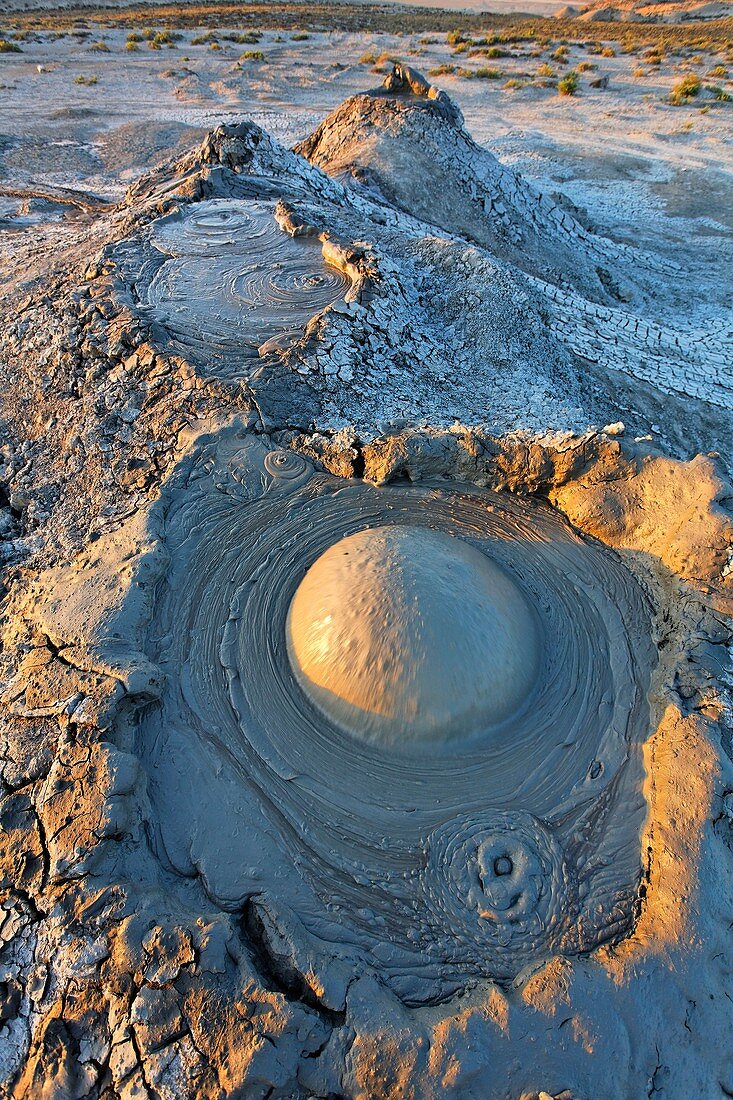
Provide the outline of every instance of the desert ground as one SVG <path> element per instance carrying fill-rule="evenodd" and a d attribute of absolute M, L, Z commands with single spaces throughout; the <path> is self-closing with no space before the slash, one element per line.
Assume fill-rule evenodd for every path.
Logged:
<path fill-rule="evenodd" d="M 635 1100 L 733 1097 L 733 721 L 733 488 L 733 25 L 730 21 L 630 22 L 363 5 L 196 5 L 5 12 L 0 29 L 0 1095 L 15 1100 L 250 1100 Z"/>

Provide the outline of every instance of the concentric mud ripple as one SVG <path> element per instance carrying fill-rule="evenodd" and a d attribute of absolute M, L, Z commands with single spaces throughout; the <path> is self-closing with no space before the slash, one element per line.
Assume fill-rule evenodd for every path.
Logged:
<path fill-rule="evenodd" d="M 223 199 L 204 202 L 155 222 L 149 239 L 154 251 L 136 284 L 142 305 L 167 333 L 173 350 L 209 371 L 235 370 L 263 344 L 276 338 L 287 344 L 302 333 L 309 319 L 345 294 L 350 282 L 339 272 L 324 263 L 318 241 L 302 238 L 293 239 L 279 229 L 273 217 L 273 203 Z"/>
<path fill-rule="evenodd" d="M 579 539 L 556 513 L 540 503 L 447 483 L 374 487 L 316 473 L 302 457 L 231 438 L 196 465 L 183 492 L 173 492 L 166 532 L 172 566 L 156 612 L 157 655 L 168 681 L 160 711 L 148 716 L 141 751 L 152 758 L 153 794 L 162 824 L 160 840 L 173 866 L 186 875 L 199 873 L 218 902 L 234 908 L 263 893 L 278 915 L 296 914 L 326 960 L 333 953 L 354 967 L 372 966 L 409 1002 L 445 997 L 479 974 L 505 979 L 553 951 L 585 951 L 628 929 L 640 866 L 639 834 L 644 812 L 638 744 L 648 734 L 646 692 L 652 661 L 647 608 L 636 582 L 613 553 Z M 316 708 L 299 687 L 286 653 L 286 621 L 293 594 L 313 562 L 338 539 L 385 524 L 432 529 L 468 542 L 504 570 L 535 613 L 541 642 L 537 683 L 526 702 L 501 723 L 449 742 L 372 744 L 351 736 Z"/>

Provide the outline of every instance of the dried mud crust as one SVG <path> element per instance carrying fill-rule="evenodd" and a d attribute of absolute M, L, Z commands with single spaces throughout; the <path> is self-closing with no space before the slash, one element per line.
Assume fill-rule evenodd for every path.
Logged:
<path fill-rule="evenodd" d="M 412 296 L 417 270 L 437 261 L 440 277 L 477 281 L 506 280 L 507 295 L 495 299 L 495 316 L 515 316 L 518 291 L 532 315 L 534 294 L 509 262 L 457 237 L 426 245 L 426 226 L 383 200 L 344 187 L 280 147 L 254 126 L 219 129 L 194 154 L 141 182 L 110 220 L 82 222 L 84 236 L 53 257 L 55 273 L 29 285 L 4 334 L 14 386 L 2 413 L 20 444 L 3 452 L 5 582 L 3 636 L 0 1024 L 2 1089 L 12 1097 L 382 1097 L 569 1095 L 577 1099 L 662 1095 L 677 1099 L 732 1090 L 729 915 L 733 878 L 728 651 L 732 602 L 730 490 L 713 456 L 684 460 L 590 429 L 576 360 L 552 343 L 542 343 L 567 393 L 577 399 L 577 422 L 556 433 L 540 433 L 541 413 L 558 406 L 537 400 L 537 432 L 507 433 L 499 412 L 497 426 L 376 427 L 376 410 L 397 418 L 371 365 L 390 362 L 420 299 Z M 643 590 L 657 659 L 649 680 L 647 728 L 637 739 L 645 771 L 636 783 L 647 807 L 620 924 L 578 951 L 554 942 L 511 977 L 463 973 L 459 985 L 416 997 L 388 975 L 395 956 L 353 957 L 286 901 L 299 873 L 279 846 L 257 874 L 226 835 L 238 821 L 207 817 L 203 784 L 192 770 L 189 802 L 173 807 L 187 829 L 166 829 L 160 778 L 168 764 L 155 725 L 176 682 L 191 690 L 184 661 L 161 671 L 160 599 L 166 585 L 182 597 L 188 581 L 177 515 L 199 493 L 244 510 L 284 479 L 287 496 L 305 473 L 355 493 L 453 493 L 458 486 L 504 498 L 510 510 L 547 509 Z M 124 257 L 148 254 L 156 228 L 202 201 L 277 201 L 281 232 L 314 237 L 351 285 L 351 302 L 307 321 L 303 336 L 223 377 L 171 349 L 168 334 L 142 312 Z M 479 324 L 472 347 L 488 357 L 486 390 L 471 378 L 473 421 L 490 421 L 511 389 Z M 431 335 L 425 328 L 398 374 L 420 391 Z M 537 865 L 553 867 L 557 849 L 543 827 L 529 829 Z M 234 887 L 208 880 L 200 840 L 210 844 Z M 434 844 L 461 860 L 471 827 L 438 835 Z M 443 361 L 464 343 L 431 337 Z M 217 779 L 238 794 L 224 753 Z M 525 347 L 527 369 L 539 370 L 537 343 Z M 502 816 L 478 823 L 491 835 L 507 824 Z M 272 822 L 267 807 L 255 826 L 266 836 Z M 541 310 L 533 341 L 549 340 Z M 527 844 L 527 820 L 517 821 L 517 845 Z M 293 787 L 294 776 L 279 763 L 278 782 Z M 78 281 L 82 251 L 97 254 Z M 430 893 L 442 897 L 444 882 L 438 871 Z M 212 711 L 209 734 L 221 733 Z M 441 258 L 459 248 L 461 262 Z M 423 409 L 436 398 L 426 386 Z"/>

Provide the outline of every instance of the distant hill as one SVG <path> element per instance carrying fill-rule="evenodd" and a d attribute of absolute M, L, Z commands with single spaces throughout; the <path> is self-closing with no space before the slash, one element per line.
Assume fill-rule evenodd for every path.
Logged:
<path fill-rule="evenodd" d="M 677 23 L 696 20 L 715 20 L 733 17 L 733 0 L 661 0 L 651 3 L 646 0 L 595 0 L 594 3 L 582 5 L 568 5 L 555 13 L 557 18 L 584 21 L 645 22 L 666 23 Z"/>

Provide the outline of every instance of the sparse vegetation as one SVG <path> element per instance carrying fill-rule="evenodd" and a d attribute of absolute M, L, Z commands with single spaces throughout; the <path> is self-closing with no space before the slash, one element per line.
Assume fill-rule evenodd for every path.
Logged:
<path fill-rule="evenodd" d="M 558 83 L 558 93 L 562 96 L 574 96 L 577 92 L 579 84 L 579 78 L 576 70 L 570 70 Z"/>
<path fill-rule="evenodd" d="M 694 74 L 688 74 L 676 83 L 671 90 L 669 97 L 669 101 L 672 105 L 679 106 L 686 104 L 700 93 L 702 86 L 700 79 Z"/>
<path fill-rule="evenodd" d="M 239 44 L 256 44 L 261 40 L 261 35 L 256 32 L 251 31 L 242 33 L 237 32 L 223 33 L 220 36 L 222 40 Z"/>
<path fill-rule="evenodd" d="M 280 35 L 328 29 L 350 32 L 426 35 L 425 44 L 435 45 L 439 35 L 451 34 L 452 46 L 469 39 L 470 48 L 528 42 L 547 50 L 559 44 L 584 46 L 598 54 L 610 44 L 620 53 L 636 53 L 653 47 L 665 55 L 719 52 L 721 61 L 733 64 L 733 40 L 728 19 L 706 21 L 703 34 L 699 23 L 642 23 L 610 22 L 602 24 L 603 43 L 598 42 L 599 25 L 563 18 L 479 12 L 451 12 L 434 8 L 394 8 L 370 2 L 356 5 L 337 0 L 314 0 L 305 10 L 303 4 L 286 0 L 274 5 L 270 0 L 244 0 L 234 8 L 230 0 L 194 0 L 184 5 L 164 1 L 155 14 L 165 25 L 203 38 L 235 19 L 240 27 L 272 31 Z M 14 15 L 14 33 L 32 32 L 68 33 L 76 38 L 90 37 L 90 31 L 80 24 L 78 11 L 71 8 L 44 12 L 36 10 Z M 131 7 L 87 9 L 84 16 L 87 26 L 134 29 L 141 34 L 150 18 L 150 6 L 136 5 Z"/>

